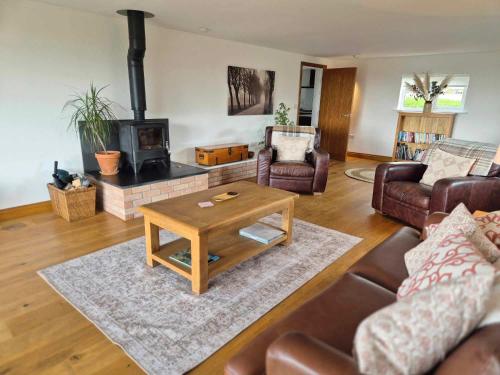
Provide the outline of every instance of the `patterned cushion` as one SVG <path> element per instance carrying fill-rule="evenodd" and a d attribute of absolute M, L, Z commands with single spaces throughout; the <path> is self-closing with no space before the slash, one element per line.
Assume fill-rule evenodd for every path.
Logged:
<path fill-rule="evenodd" d="M 490 297 L 488 300 L 486 308 L 486 314 L 477 327 L 479 328 L 487 325 L 500 323 L 500 260 L 499 260 L 493 264 L 496 270 L 495 280 L 494 280 Z"/>
<path fill-rule="evenodd" d="M 485 216 L 474 218 L 477 225 L 476 229 L 469 238 L 471 242 L 475 245 L 482 254 L 489 262 L 493 263 L 500 259 L 500 211 L 493 212 Z M 436 231 L 440 224 L 432 224 L 428 226 L 427 231 L 428 235 L 432 235 Z"/>
<path fill-rule="evenodd" d="M 445 358 L 447 352 L 453 348 L 467 335 L 472 331 L 484 315 L 494 276 L 493 267 L 491 273 L 478 276 L 461 277 L 448 282 L 438 284 L 379 310 L 367 318 L 360 324 L 355 335 L 354 348 L 354 355 L 361 373 L 366 374 L 413 374 L 424 373 L 432 369 L 437 363 Z"/>
<path fill-rule="evenodd" d="M 444 178 L 457 177 L 466 177 L 475 161 L 475 159 L 467 158 L 454 155 L 438 149 L 433 152 L 433 154 L 429 164 L 420 182 L 424 184 L 432 186 L 437 181 Z"/>
<path fill-rule="evenodd" d="M 441 222 L 434 233 L 429 235 L 427 239 L 408 252 L 404 254 L 405 265 L 410 276 L 414 274 L 424 263 L 430 255 L 443 239 L 449 234 L 453 232 L 460 231 L 469 237 L 477 228 L 474 218 L 467 209 L 464 204 L 460 204 Z"/>
<path fill-rule="evenodd" d="M 486 270 L 487 273 L 491 273 L 492 265 L 486 260 L 468 237 L 464 235 L 461 231 L 457 230 L 455 233 L 451 233 L 444 238 L 435 249 L 416 273 L 404 280 L 398 290 L 397 295 L 398 299 L 407 297 L 417 292 L 425 289 L 435 284 L 448 281 L 457 277 L 482 274 Z"/>
<path fill-rule="evenodd" d="M 296 137 L 280 136 L 273 137 L 274 144 L 277 150 L 277 161 L 304 161 L 309 142 L 307 138 Z"/>
<path fill-rule="evenodd" d="M 500 248 L 500 211 L 496 211 L 488 214 L 488 215 L 476 218 L 476 223 L 477 221 L 479 227 L 490 241 L 496 245 L 499 250 Z"/>

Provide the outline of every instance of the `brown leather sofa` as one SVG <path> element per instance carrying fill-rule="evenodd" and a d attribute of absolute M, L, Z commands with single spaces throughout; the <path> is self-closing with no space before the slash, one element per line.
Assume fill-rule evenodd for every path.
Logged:
<path fill-rule="evenodd" d="M 312 299 L 255 338 L 250 344 L 228 362 L 225 368 L 225 375 L 261 375 L 265 373 L 269 375 L 328 374 L 358 374 L 357 366 L 352 357 L 353 342 L 356 329 L 362 320 L 374 312 L 396 301 L 397 288 L 407 275 L 403 257 L 405 252 L 417 245 L 421 241 L 419 232 L 409 227 L 404 227 L 366 255 L 352 267 L 348 271 L 342 278 L 316 297 Z M 441 375 L 498 374 L 500 370 L 500 324 L 494 324 L 475 330 L 440 363 L 430 373 Z M 446 214 L 435 213 L 428 218 L 427 223 L 439 222 Z"/>
<path fill-rule="evenodd" d="M 266 127 L 265 142 L 265 148 L 259 152 L 258 156 L 257 177 L 258 184 L 269 186 L 299 193 L 321 193 L 325 191 L 328 174 L 329 154 L 320 149 L 320 141 L 321 133 L 319 128 L 316 128 L 313 151 L 307 154 L 304 162 L 276 162 L 276 152 L 271 145 L 273 127 Z"/>
<path fill-rule="evenodd" d="M 372 201 L 372 207 L 379 212 L 401 220 L 406 223 L 417 228 L 422 228 L 425 220 L 430 213 L 437 212 L 445 212 L 450 213 L 460 202 L 464 203 L 471 212 L 478 210 L 487 211 L 500 210 L 500 165 L 493 164 L 487 177 L 473 176 L 454 178 L 447 178 L 439 180 L 432 187 L 419 183 L 427 167 L 426 165 L 419 163 L 384 163 L 377 166 L 375 177 Z"/>

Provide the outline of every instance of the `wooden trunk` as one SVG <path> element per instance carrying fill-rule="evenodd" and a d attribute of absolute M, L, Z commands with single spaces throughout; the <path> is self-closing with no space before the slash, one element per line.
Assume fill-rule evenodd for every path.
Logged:
<path fill-rule="evenodd" d="M 230 144 L 226 144 L 197 147 L 195 149 L 195 157 L 197 163 L 202 165 L 211 166 L 233 162 L 244 160 L 248 159 L 248 144 L 240 144 L 232 143 Z"/>
<path fill-rule="evenodd" d="M 55 213 L 62 217 L 69 222 L 93 216 L 95 215 L 96 199 L 96 187 L 92 186 L 85 188 L 66 190 L 59 189 L 52 184 L 47 184 L 54 213 Z"/>

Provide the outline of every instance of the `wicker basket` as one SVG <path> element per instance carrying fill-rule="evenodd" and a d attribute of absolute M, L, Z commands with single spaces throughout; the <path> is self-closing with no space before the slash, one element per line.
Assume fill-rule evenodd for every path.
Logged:
<path fill-rule="evenodd" d="M 59 215 L 69 222 L 93 216 L 95 215 L 96 199 L 96 187 L 92 186 L 85 188 L 66 190 L 59 189 L 52 184 L 47 184 L 54 213 Z"/>

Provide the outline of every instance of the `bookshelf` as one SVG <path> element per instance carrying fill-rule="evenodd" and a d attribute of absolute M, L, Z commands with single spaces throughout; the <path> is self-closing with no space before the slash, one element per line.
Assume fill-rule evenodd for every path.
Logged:
<path fill-rule="evenodd" d="M 419 160 L 424 150 L 428 148 L 430 144 L 437 140 L 451 137 L 455 118 L 455 113 L 432 113 L 410 112 L 399 112 L 398 121 L 396 129 L 393 153 L 392 157 L 394 161 L 403 160 Z"/>

